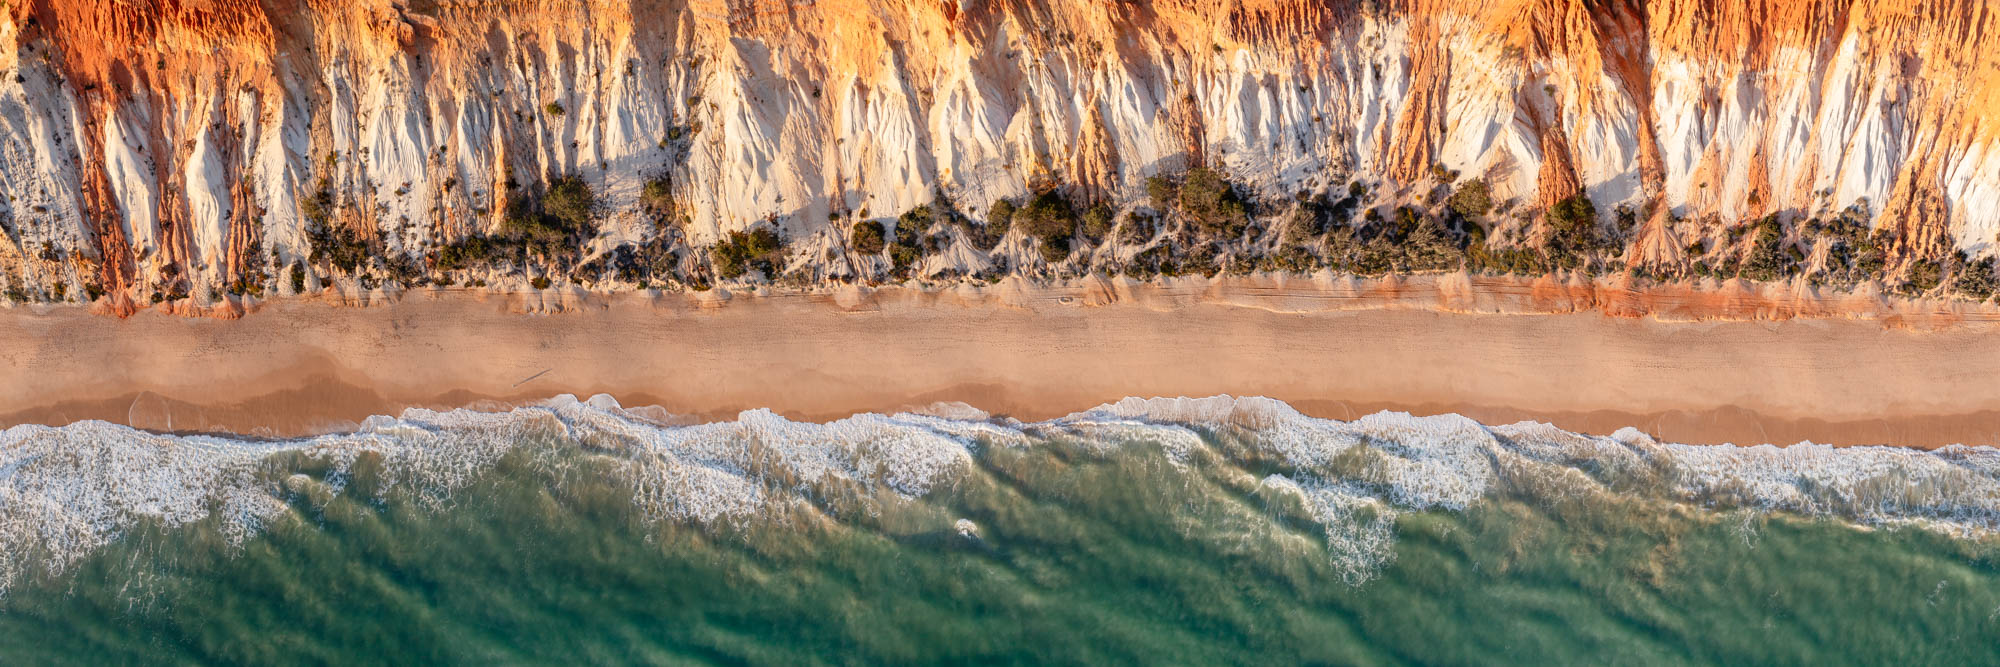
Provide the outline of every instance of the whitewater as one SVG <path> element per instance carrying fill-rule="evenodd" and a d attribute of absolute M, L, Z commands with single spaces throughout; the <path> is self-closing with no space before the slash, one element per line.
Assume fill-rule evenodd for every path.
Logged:
<path fill-rule="evenodd" d="M 1607 436 L 1582 435 L 1532 421 L 1490 427 L 1456 415 L 1420 417 L 1386 411 L 1349 422 L 1308 417 L 1279 401 L 1262 398 L 1130 398 L 1045 422 L 1025 423 L 957 403 L 892 415 L 864 414 L 822 424 L 789 420 L 764 409 L 744 412 L 734 421 L 692 424 L 657 407 L 625 408 L 610 396 L 563 396 L 501 412 L 410 409 L 397 418 L 373 417 L 353 431 L 292 440 L 152 433 L 98 421 L 55 427 L 22 424 L 0 432 L 0 590 L 27 577 L 53 577 L 140 526 L 168 529 L 210 522 L 238 548 L 275 523 L 297 520 L 299 503 L 323 505 L 339 494 L 403 492 L 437 512 L 451 507 L 461 490 L 510 453 L 523 453 L 550 466 L 572 466 L 576 456 L 609 466 L 647 520 L 704 526 L 823 520 L 921 499 L 976 474 L 981 450 L 1063 447 L 1089 452 L 1152 451 L 1173 469 L 1210 466 L 1253 479 L 1260 498 L 1295 506 L 1319 528 L 1334 570 L 1346 584 L 1364 585 L 1395 557 L 1397 520 L 1413 512 L 1460 512 L 1502 492 L 1543 502 L 1582 501 L 1661 503 L 1699 513 L 1773 513 L 1871 528 L 1912 527 L 1957 539 L 1983 540 L 2000 531 L 2000 450 L 1955 445 L 1930 451 L 1894 447 L 1694 446 L 1659 442 L 1631 427 Z M 977 536 L 978 525 L 962 517 L 947 517 L 960 535 Z M 373 481 L 367 489 L 348 488 L 363 467 Z"/>

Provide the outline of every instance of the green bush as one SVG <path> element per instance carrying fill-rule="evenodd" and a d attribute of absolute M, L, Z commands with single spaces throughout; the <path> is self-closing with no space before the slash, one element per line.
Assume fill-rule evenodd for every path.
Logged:
<path fill-rule="evenodd" d="M 492 240 L 494 254 L 504 246 L 511 252 L 533 252 L 560 263 L 574 260 L 580 253 L 582 243 L 596 232 L 594 222 L 598 206 L 596 195 L 587 181 L 578 175 L 556 177 L 549 183 L 545 195 L 538 201 L 523 191 L 510 194 L 497 239 Z"/>
<path fill-rule="evenodd" d="M 919 205 L 899 216 L 895 232 L 898 239 L 906 239 L 913 242 L 928 233 L 933 227 L 938 219 L 931 206 L 926 205 Z"/>
<path fill-rule="evenodd" d="M 484 236 L 472 236 L 454 242 L 439 249 L 437 255 L 436 268 L 443 271 L 453 271 L 482 265 L 491 260 L 495 253 L 494 243 Z"/>
<path fill-rule="evenodd" d="M 539 290 L 545 290 L 551 288 L 552 282 L 547 276 L 537 276 L 531 280 L 531 286 Z"/>
<path fill-rule="evenodd" d="M 333 230 L 320 226 L 309 226 L 306 231 L 310 248 L 310 259 L 315 262 L 326 262 L 346 273 L 354 273 L 369 260 L 370 248 L 354 230 L 345 228 Z"/>
<path fill-rule="evenodd" d="M 1327 206 L 1323 197 L 1312 200 L 1304 201 L 1296 205 L 1285 228 L 1284 238 L 1286 245 L 1297 246 L 1319 236 L 1325 232 L 1324 224 Z"/>
<path fill-rule="evenodd" d="M 335 201 L 331 186 L 330 178 L 322 177 L 317 182 L 314 190 L 301 199 L 299 203 L 301 214 L 304 218 L 308 229 L 315 227 L 325 228 L 330 227 L 331 218 L 335 209 Z"/>
<path fill-rule="evenodd" d="M 327 262 L 345 272 L 351 273 L 367 262 L 370 253 L 368 246 L 353 229 L 335 229 L 336 203 L 329 178 L 321 177 L 311 192 L 300 201 L 300 208 L 310 249 L 309 257 L 312 262 Z"/>
<path fill-rule="evenodd" d="M 717 275 L 725 279 L 733 279 L 745 275 L 752 268 L 762 271 L 768 276 L 775 276 L 778 272 L 778 264 L 783 245 L 782 241 L 775 232 L 766 228 L 759 228 L 748 232 L 738 231 L 730 232 L 724 241 L 716 245 L 711 251 Z"/>
<path fill-rule="evenodd" d="M 1938 287 L 1942 279 L 1942 268 L 1939 262 L 1933 259 L 1919 259 L 1912 262 L 1908 270 L 1905 280 L 1898 290 L 1902 294 L 1906 296 L 1918 296 L 1929 292 Z"/>
<path fill-rule="evenodd" d="M 995 239 L 1005 236 L 1010 229 L 1012 221 L 1017 211 L 1015 204 L 1009 200 L 999 199 L 992 204 L 987 223 L 988 233 Z"/>
<path fill-rule="evenodd" d="M 1574 269 L 1581 267 L 1589 258 L 1590 253 L 1605 246 L 1606 241 L 1598 232 L 1596 207 L 1586 195 L 1579 193 L 1559 201 L 1547 214 L 1550 230 L 1550 236 L 1545 247 L 1553 268 Z"/>
<path fill-rule="evenodd" d="M 1219 171 L 1208 168 L 1197 168 L 1189 171 L 1180 189 L 1180 210 L 1193 220 L 1204 234 L 1212 238 L 1233 238 L 1241 234 L 1247 223 L 1248 207 L 1235 190 Z"/>
<path fill-rule="evenodd" d="M 1061 262 L 1068 258 L 1071 252 L 1071 243 L 1068 237 L 1042 238 L 1038 249 L 1040 257 L 1046 262 L 1053 264 Z"/>
<path fill-rule="evenodd" d="M 1980 300 L 1991 298 L 2000 288 L 1995 279 L 1995 258 L 1988 257 L 1976 262 L 1962 263 L 1953 282 L 1954 290 L 1964 295 Z"/>
<path fill-rule="evenodd" d="M 291 266 L 290 273 L 290 283 L 294 294 L 300 294 L 304 293 L 306 288 L 305 277 L 305 269 L 303 264 L 295 263 Z"/>
<path fill-rule="evenodd" d="M 546 104 L 543 108 L 545 114 L 552 118 L 560 119 L 565 115 L 566 110 L 562 104 L 553 101 Z"/>
<path fill-rule="evenodd" d="M 1070 252 L 1070 239 L 1074 234 L 1079 220 L 1071 204 L 1059 191 L 1049 190 L 1038 195 L 1016 213 L 1014 217 L 1025 233 L 1037 239 L 1040 243 L 1039 252 L 1044 260 L 1053 263 L 1066 259 Z"/>
<path fill-rule="evenodd" d="M 1164 176 L 1155 175 L 1147 178 L 1146 183 L 1146 189 L 1152 205 L 1158 211 L 1170 211 L 1178 207 L 1180 186 L 1177 182 Z"/>
<path fill-rule="evenodd" d="M 565 227 L 562 219 L 543 214 L 526 205 L 510 208 L 509 214 L 503 218 L 500 231 L 506 239 L 545 251 L 558 251 L 568 244 L 575 230 Z"/>
<path fill-rule="evenodd" d="M 1742 268 L 1743 277 L 1759 281 L 1774 281 L 1788 276 L 1795 272 L 1795 259 L 1782 242 L 1784 235 L 1783 227 L 1775 213 L 1764 217 L 1754 227 L 1753 247 Z"/>
<path fill-rule="evenodd" d="M 565 175 L 551 181 L 543 207 L 546 213 L 560 221 L 563 228 L 573 231 L 589 229 L 596 215 L 597 203 L 595 194 L 589 183 L 579 175 Z"/>
<path fill-rule="evenodd" d="M 893 272 L 899 277 L 907 277 L 909 273 L 916 265 L 921 258 L 921 251 L 914 245 L 899 242 L 891 248 L 891 257 L 893 265 Z"/>
<path fill-rule="evenodd" d="M 1457 187 L 1447 199 L 1447 205 L 1451 210 L 1467 220 L 1480 220 L 1492 209 L 1489 186 L 1481 179 L 1472 179 Z"/>
<path fill-rule="evenodd" d="M 1154 216 L 1136 211 L 1126 214 L 1118 227 L 1119 238 L 1125 243 L 1135 245 L 1147 242 L 1154 236 L 1156 220 Z"/>
<path fill-rule="evenodd" d="M 1077 223 L 1077 216 L 1070 202 L 1057 190 L 1049 190 L 1038 195 L 1014 215 L 1015 221 L 1019 223 L 1026 234 L 1042 239 L 1067 238 L 1073 234 Z"/>
<path fill-rule="evenodd" d="M 1111 234 L 1115 223 L 1115 212 L 1108 204 L 1099 203 L 1086 210 L 1083 216 L 1082 232 L 1084 236 L 1094 242 L 1101 242 Z"/>
<path fill-rule="evenodd" d="M 884 227 L 880 222 L 872 220 L 865 220 L 854 223 L 851 234 L 853 248 L 856 252 L 866 255 L 875 255 L 880 253 L 886 248 L 886 237 Z"/>
<path fill-rule="evenodd" d="M 1409 233 L 1404 244 L 1405 253 L 1404 268 L 1411 271 L 1434 271 L 1458 268 L 1461 262 L 1461 252 L 1451 235 L 1435 217 L 1423 216 Z"/>
<path fill-rule="evenodd" d="M 661 177 L 648 180 L 643 184 L 640 197 L 642 205 L 658 214 L 669 215 L 675 209 L 674 205 L 671 180 L 665 177 Z"/>

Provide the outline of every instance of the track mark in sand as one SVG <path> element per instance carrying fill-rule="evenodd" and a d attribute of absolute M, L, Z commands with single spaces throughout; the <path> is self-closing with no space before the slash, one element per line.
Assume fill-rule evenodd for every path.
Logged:
<path fill-rule="evenodd" d="M 510 388 L 516 388 L 524 384 L 540 377 L 546 374 L 553 369 L 549 368 L 537 373 L 513 384 Z"/>

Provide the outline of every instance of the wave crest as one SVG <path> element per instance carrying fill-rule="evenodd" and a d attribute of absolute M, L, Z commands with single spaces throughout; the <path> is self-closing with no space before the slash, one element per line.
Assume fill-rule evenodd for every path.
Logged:
<path fill-rule="evenodd" d="M 1929 452 L 1888 447 L 1768 446 L 1690 446 L 1659 442 L 1631 428 L 1606 437 L 1572 433 L 1534 422 L 1489 427 L 1457 415 L 1419 417 L 1386 411 L 1349 422 L 1308 417 L 1279 401 L 1262 398 L 1127 399 L 1038 424 L 993 418 L 963 405 L 934 414 L 864 414 L 823 424 L 791 421 L 767 410 L 746 411 L 732 421 L 680 426 L 658 409 L 628 409 L 601 394 L 584 401 L 567 395 L 505 412 L 406 410 L 399 418 L 373 417 L 354 432 L 287 441 L 160 435 L 95 421 L 61 427 L 19 426 L 0 431 L 0 592 L 26 574 L 59 572 L 143 522 L 172 528 L 214 518 L 237 543 L 291 511 L 288 498 L 343 493 L 365 460 L 382 488 L 404 489 L 433 506 L 449 503 L 453 494 L 512 451 L 536 443 L 578 450 L 612 463 L 630 481 L 634 503 L 652 519 L 706 523 L 747 520 L 845 495 L 898 501 L 919 499 L 975 471 L 981 447 L 1037 447 L 1055 437 L 1108 452 L 1141 441 L 1156 446 L 1176 466 L 1217 464 L 1259 469 L 1263 487 L 1296 500 L 1325 533 L 1329 551 L 1350 583 L 1366 581 L 1393 557 L 1396 518 L 1403 512 L 1464 509 L 1502 489 L 1534 495 L 1608 494 L 1721 509 L 1744 508 L 1842 519 L 1869 526 L 1914 525 L 1965 538 L 2000 531 L 2000 450 L 1957 446 Z M 312 462 L 321 479 L 306 479 L 282 469 L 281 457 Z"/>

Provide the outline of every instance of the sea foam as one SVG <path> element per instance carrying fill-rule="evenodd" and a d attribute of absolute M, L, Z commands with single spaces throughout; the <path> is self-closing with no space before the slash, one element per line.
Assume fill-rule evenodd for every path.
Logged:
<path fill-rule="evenodd" d="M 1502 488 L 1539 495 L 1616 494 L 1706 508 L 1785 512 L 1876 526 L 1912 525 L 1963 538 L 2000 532 L 2000 450 L 1955 446 L 1929 452 L 1891 447 L 1836 448 L 1806 443 L 1787 447 L 1693 446 L 1661 443 L 1631 428 L 1606 437 L 1581 435 L 1534 422 L 1490 427 L 1456 415 L 1420 417 L 1386 411 L 1349 422 L 1308 417 L 1279 401 L 1260 398 L 1128 399 L 1038 424 L 991 418 L 971 408 L 890 415 L 865 414 L 822 424 L 793 421 L 766 410 L 745 411 L 734 421 L 679 426 L 657 409 L 625 409 L 609 397 L 561 397 L 504 412 L 407 410 L 399 418 L 372 417 L 353 432 L 284 441 L 151 433 L 96 421 L 60 427 L 18 426 L 0 432 L 0 590 L 32 572 L 57 573 L 141 524 L 171 528 L 213 519 L 237 543 L 287 515 L 298 496 L 343 493 L 364 460 L 384 488 L 403 489 L 430 506 L 444 507 L 463 487 L 511 452 L 528 444 L 575 449 L 607 460 L 628 479 L 636 507 L 657 521 L 742 522 L 844 493 L 896 501 L 919 499 L 972 473 L 981 447 L 1037 447 L 1053 439 L 1105 451 L 1140 443 L 1156 447 L 1176 466 L 1258 464 L 1265 489 L 1297 500 L 1324 531 L 1329 552 L 1351 584 L 1366 581 L 1393 557 L 1397 516 L 1410 511 L 1461 511 Z M 276 462 L 281 455 L 314 461 L 320 479 L 302 479 Z"/>

